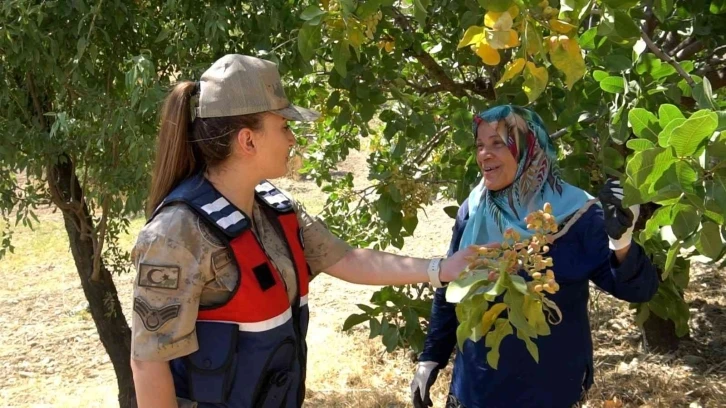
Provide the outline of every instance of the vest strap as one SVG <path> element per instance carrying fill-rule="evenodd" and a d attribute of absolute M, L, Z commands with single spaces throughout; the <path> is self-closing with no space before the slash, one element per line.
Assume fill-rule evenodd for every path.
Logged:
<path fill-rule="evenodd" d="M 288 213 L 293 211 L 292 201 L 273 185 L 269 181 L 265 180 L 256 186 L 255 189 L 256 196 L 260 202 L 279 213 Z"/>

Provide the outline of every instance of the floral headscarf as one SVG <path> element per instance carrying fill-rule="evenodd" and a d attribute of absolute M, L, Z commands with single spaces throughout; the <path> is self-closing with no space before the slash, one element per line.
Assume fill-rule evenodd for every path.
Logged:
<path fill-rule="evenodd" d="M 545 202 L 552 203 L 553 213 L 558 224 L 582 208 L 591 197 L 584 191 L 563 181 L 557 163 L 557 154 L 541 118 L 535 112 L 522 107 L 511 105 L 502 105 L 487 110 L 475 116 L 473 130 L 476 137 L 478 127 L 482 122 L 486 122 L 495 129 L 505 142 L 518 164 L 515 180 L 510 186 L 498 191 L 487 191 L 483 181 L 469 195 L 469 219 L 460 244 L 460 248 L 473 244 L 484 244 L 502 241 L 503 232 L 508 228 L 512 228 L 525 238 L 530 236 L 524 219 L 529 213 L 543 208 Z"/>

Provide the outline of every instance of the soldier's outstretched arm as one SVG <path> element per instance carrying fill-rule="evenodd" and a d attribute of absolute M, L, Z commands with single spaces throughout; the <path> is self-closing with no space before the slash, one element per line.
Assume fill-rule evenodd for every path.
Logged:
<path fill-rule="evenodd" d="M 136 391 L 137 406 L 140 408 L 154 407 L 163 408 L 178 408 L 172 376 L 168 362 L 150 361 L 144 361 L 136 360 L 132 358 L 131 363 Z"/>

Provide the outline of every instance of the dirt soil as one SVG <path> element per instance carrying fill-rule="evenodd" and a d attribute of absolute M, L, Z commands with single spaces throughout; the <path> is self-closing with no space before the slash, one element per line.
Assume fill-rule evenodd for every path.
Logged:
<path fill-rule="evenodd" d="M 41 224 L 33 231 L 19 226 L 14 237 L 15 251 L 0 262 L 0 407 L 115 407 L 117 388 L 113 369 L 100 343 L 77 277 L 59 214 L 49 209 L 41 211 Z M 697 266 L 686 296 L 693 315 L 690 337 L 684 340 L 679 352 L 664 356 L 649 355 L 642 350 L 639 330 L 634 324 L 628 305 L 592 288 L 591 321 L 595 349 L 596 383 L 590 394 L 587 407 L 726 407 L 726 272 L 709 267 Z M 340 332 L 346 317 L 358 310 L 355 304 L 367 302 L 376 288 L 352 285 L 324 275 L 312 281 L 310 293 L 311 322 L 308 339 L 310 352 L 307 407 L 409 407 L 408 389 L 414 366 L 405 350 L 387 354 L 379 338 L 369 340 L 367 327 L 359 327 L 347 333 Z M 449 202 L 439 201 L 425 209 L 414 237 L 408 239 L 402 253 L 425 257 L 445 254 L 453 221 L 441 210 Z M 276 182 L 305 204 L 310 213 L 320 212 L 326 197 L 313 182 L 283 179 Z M 358 186 L 366 184 L 366 153 L 354 152 L 337 170 L 354 173 Z M 130 317 L 132 274 L 115 277 L 125 316 Z M 450 377 L 450 365 L 440 376 L 433 390 L 435 407 L 442 407 Z M 122 240 L 129 249 L 143 220 L 134 220 L 130 234 Z"/>

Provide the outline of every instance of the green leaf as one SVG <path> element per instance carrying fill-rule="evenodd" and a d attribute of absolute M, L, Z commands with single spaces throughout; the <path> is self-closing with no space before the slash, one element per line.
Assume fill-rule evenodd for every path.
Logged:
<path fill-rule="evenodd" d="M 526 282 L 523 277 L 522 277 L 518 275 L 510 275 L 510 281 L 511 283 L 509 287 L 514 289 L 521 293 L 521 294 L 526 295 L 528 292 L 528 290 Z"/>
<path fill-rule="evenodd" d="M 533 337 L 537 335 L 533 325 L 530 325 L 525 316 L 524 309 L 524 304 L 525 296 L 520 292 L 516 290 L 508 289 L 504 296 L 504 301 L 509 307 L 509 314 L 508 316 L 511 324 L 519 331 L 523 331 L 528 336 Z"/>
<path fill-rule="evenodd" d="M 412 235 L 414 232 L 418 224 L 418 219 L 416 214 L 415 213 L 413 214 L 402 218 L 402 224 L 404 229 L 407 233 Z"/>
<path fill-rule="evenodd" d="M 630 137 L 630 130 L 627 119 L 629 111 L 624 103 L 611 118 L 609 127 L 608 128 L 608 132 L 610 136 L 616 143 L 621 144 L 625 143 Z"/>
<path fill-rule="evenodd" d="M 635 108 L 630 111 L 628 117 L 631 125 L 636 136 L 649 140 L 654 142 L 658 140 L 658 135 L 661 130 L 658 124 L 658 120 L 654 114 L 642 108 Z"/>
<path fill-rule="evenodd" d="M 642 151 L 650 149 L 655 147 L 654 143 L 649 140 L 645 139 L 631 139 L 627 141 L 626 146 L 632 150 L 637 151 Z"/>
<path fill-rule="evenodd" d="M 356 306 L 364 312 L 369 315 L 371 315 L 375 313 L 375 309 L 374 309 L 368 305 L 364 304 L 357 304 Z"/>
<path fill-rule="evenodd" d="M 663 288 L 662 290 L 660 286 L 656 293 L 650 301 L 649 300 L 648 306 L 652 312 L 662 319 L 669 319 L 669 301 L 663 293 Z"/>
<path fill-rule="evenodd" d="M 622 55 L 614 54 L 616 55 L 609 56 L 604 63 L 606 69 L 611 72 L 622 72 L 631 69 L 632 64 L 632 60 L 626 56 Z"/>
<path fill-rule="evenodd" d="M 565 86 L 571 90 L 575 82 L 582 78 L 586 71 L 585 63 L 579 45 L 575 42 L 565 38 L 564 40 L 551 42 L 549 48 L 550 60 L 556 68 L 565 74 Z"/>
<path fill-rule="evenodd" d="M 665 129 L 667 125 L 671 123 L 674 119 L 685 119 L 684 115 L 683 115 L 678 107 L 674 105 L 670 104 L 662 104 L 659 108 L 659 122 L 660 128 Z"/>
<path fill-rule="evenodd" d="M 678 337 L 682 337 L 688 334 L 689 330 L 688 322 L 690 318 L 690 311 L 688 306 L 682 297 L 678 296 L 678 298 L 673 297 L 672 301 L 674 305 L 673 310 L 673 315 L 672 320 L 674 321 L 676 328 L 676 334 Z"/>
<path fill-rule="evenodd" d="M 640 60 L 636 66 L 635 70 L 639 75 L 643 75 L 647 73 L 651 73 L 657 70 L 662 66 L 663 62 L 656 56 L 652 54 L 645 54 L 641 56 Z"/>
<path fill-rule="evenodd" d="M 695 113 L 681 125 L 674 129 L 668 141 L 669 145 L 674 147 L 679 157 L 688 157 L 695 153 L 701 143 L 713 134 L 718 124 L 718 118 L 715 112 L 711 112 L 703 110 Z"/>
<path fill-rule="evenodd" d="M 513 4 L 513 0 L 478 0 L 481 7 L 489 11 L 500 12 L 507 11 L 509 7 Z"/>
<path fill-rule="evenodd" d="M 364 2 L 359 2 L 358 8 L 356 11 L 356 15 L 362 19 L 365 19 L 376 13 L 380 9 L 382 1 L 378 0 L 369 0 Z"/>
<path fill-rule="evenodd" d="M 726 0 L 712 0 L 710 5 L 709 10 L 712 14 L 719 14 L 726 13 Z"/>
<path fill-rule="evenodd" d="M 609 74 L 607 72 L 600 70 L 594 70 L 592 75 L 595 80 L 599 82 L 608 77 L 609 77 Z"/>
<path fill-rule="evenodd" d="M 528 351 L 535 361 L 535 362 L 539 363 L 539 354 L 537 345 L 527 336 L 521 331 L 517 330 L 517 337 L 525 342 L 526 347 Z"/>
<path fill-rule="evenodd" d="M 598 32 L 597 27 L 592 27 L 584 32 L 579 38 L 579 43 L 582 49 L 588 50 L 592 50 L 596 48 L 595 39 Z M 528 27 L 529 29 L 529 24 Z"/>
<path fill-rule="evenodd" d="M 507 305 L 504 303 L 496 303 L 489 308 L 483 315 L 481 321 L 481 332 L 486 335 L 491 329 L 497 319 L 502 312 L 507 309 Z"/>
<path fill-rule="evenodd" d="M 164 27 L 154 41 L 156 43 L 161 42 L 167 39 L 169 36 L 171 32 L 171 31 Z"/>
<path fill-rule="evenodd" d="M 318 46 L 320 45 L 321 37 L 321 32 L 320 28 L 306 24 L 298 31 L 298 48 L 300 53 L 306 61 L 312 59 Z"/>
<path fill-rule="evenodd" d="M 600 86 L 604 91 L 615 94 L 623 93 L 625 89 L 623 77 L 612 76 L 608 76 L 610 77 L 605 78 L 600 81 Z"/>
<path fill-rule="evenodd" d="M 671 121 L 661 132 L 658 137 L 658 144 L 663 147 L 670 147 L 669 141 L 672 134 L 675 129 L 684 123 L 687 120 L 678 118 Z"/>
<path fill-rule="evenodd" d="M 381 218 L 381 220 L 387 223 L 392 220 L 394 211 L 395 203 L 392 199 L 389 194 L 385 193 L 380 195 L 380 197 L 377 203 L 376 203 L 379 215 Z"/>
<path fill-rule="evenodd" d="M 404 338 L 408 337 L 412 335 L 417 331 L 420 331 L 420 322 L 419 315 L 413 307 L 404 307 L 402 314 L 405 319 L 405 325 Z"/>
<path fill-rule="evenodd" d="M 608 146 L 604 150 L 604 164 L 611 168 L 615 169 L 619 169 L 624 166 L 625 162 L 625 158 L 618 151 L 613 148 Z"/>
<path fill-rule="evenodd" d="M 447 284 L 446 297 L 447 302 L 452 303 L 458 303 L 466 299 L 469 294 L 483 285 L 489 283 L 488 278 L 488 273 L 477 273 L 462 279 L 455 280 L 448 285 Z"/>
<path fill-rule="evenodd" d="M 632 17 L 629 16 L 627 12 L 620 10 L 607 10 L 603 17 L 598 28 L 598 34 L 605 36 L 611 41 L 619 45 L 631 44 L 635 39 L 640 37 L 640 29 Z"/>
<path fill-rule="evenodd" d="M 638 305 L 638 310 L 635 319 L 635 323 L 640 327 L 642 327 L 646 320 L 649 318 L 650 314 L 650 310 L 647 303 L 642 303 Z"/>
<path fill-rule="evenodd" d="M 721 235 L 720 227 L 714 223 L 710 222 L 705 222 L 702 227 L 699 239 L 697 242 L 696 246 L 700 253 L 714 260 L 718 258 L 722 251 L 724 246 Z"/>
<path fill-rule="evenodd" d="M 667 253 L 666 262 L 664 267 L 662 276 L 662 280 L 666 280 L 672 271 L 680 249 L 681 247 L 681 242 L 676 242 L 669 250 Z"/>
<path fill-rule="evenodd" d="M 655 0 L 653 4 L 653 12 L 660 22 L 666 22 L 667 19 L 673 11 L 674 5 L 674 0 Z"/>
<path fill-rule="evenodd" d="M 633 7 L 638 4 L 638 0 L 603 0 L 603 3 L 611 8 L 616 9 L 626 10 Z"/>
<path fill-rule="evenodd" d="M 673 75 L 677 73 L 676 69 L 670 64 L 662 64 L 658 67 L 650 71 L 651 76 L 655 79 L 661 79 Z"/>
<path fill-rule="evenodd" d="M 79 60 L 81 59 L 85 51 L 88 44 L 86 38 L 82 37 L 78 40 L 77 45 L 77 50 L 76 59 Z"/>
<path fill-rule="evenodd" d="M 726 110 L 720 110 L 722 111 L 717 111 L 716 113 L 718 117 L 719 125 L 718 123 L 717 131 L 722 131 L 726 130 Z"/>
<path fill-rule="evenodd" d="M 695 184 L 698 178 L 697 172 L 692 168 L 690 164 L 684 161 L 679 161 L 675 163 L 674 169 L 676 178 L 682 190 L 689 193 L 693 193 Z"/>
<path fill-rule="evenodd" d="M 626 169 L 626 173 L 633 181 L 636 186 L 645 186 L 659 179 L 676 160 L 674 155 L 672 149 L 655 148 L 635 153 L 628 163 Z"/>
<path fill-rule="evenodd" d="M 466 31 L 464 35 L 458 44 L 456 49 L 458 49 L 480 42 L 484 38 L 485 34 L 485 30 L 484 26 L 470 26 Z"/>
<path fill-rule="evenodd" d="M 676 259 L 676 263 L 674 268 L 671 274 L 671 278 L 678 289 L 685 290 L 688 286 L 690 279 L 690 261 L 687 260 L 681 257 Z"/>
<path fill-rule="evenodd" d="M 353 327 L 357 325 L 365 322 L 370 319 L 368 315 L 364 314 L 353 314 L 348 317 L 344 323 L 342 330 L 347 331 Z"/>
<path fill-rule="evenodd" d="M 672 228 L 674 233 L 677 238 L 683 240 L 685 239 L 696 230 L 700 223 L 700 217 L 696 209 L 689 205 L 680 204 L 673 207 L 673 223 Z"/>
<path fill-rule="evenodd" d="M 541 300 L 535 299 L 530 295 L 525 295 L 523 305 L 523 313 L 529 325 L 534 328 L 537 335 L 540 336 L 545 336 L 549 335 L 551 331 L 545 317 Z"/>
<path fill-rule="evenodd" d="M 456 219 L 458 212 L 458 211 L 460 207 L 455 205 L 451 205 L 453 206 L 448 206 L 443 209 L 446 214 L 452 219 Z"/>
<path fill-rule="evenodd" d="M 726 175 L 715 173 L 712 180 L 707 184 L 708 188 L 708 195 L 713 198 L 716 203 L 718 207 L 720 207 L 722 213 L 726 213 Z"/>
<path fill-rule="evenodd" d="M 511 80 L 517 77 L 522 71 L 524 67 L 526 62 L 524 58 L 517 58 L 509 63 L 506 67 L 504 72 L 502 76 L 496 85 L 498 87 L 506 82 Z"/>
<path fill-rule="evenodd" d="M 702 82 L 693 87 L 693 96 L 697 103 L 700 109 L 708 109 L 715 110 L 716 108 L 714 102 L 711 85 L 709 80 L 704 76 Z"/>
<path fill-rule="evenodd" d="M 414 17 L 422 27 L 426 24 L 427 10 L 431 4 L 431 0 L 413 0 L 414 8 Z"/>
<path fill-rule="evenodd" d="M 383 343 L 386 347 L 386 351 L 390 353 L 394 351 L 398 345 L 399 337 L 399 333 L 396 327 L 392 326 L 388 326 L 387 330 L 383 331 L 383 340 L 382 338 Z"/>
<path fill-rule="evenodd" d="M 347 75 L 347 63 L 350 58 L 350 49 L 348 41 L 344 40 L 340 40 L 334 47 L 333 52 L 333 57 L 335 69 L 339 73 L 341 77 L 345 78 Z"/>
<path fill-rule="evenodd" d="M 369 338 L 372 339 L 377 336 L 382 334 L 381 333 L 381 323 L 375 318 L 371 318 L 369 321 L 370 331 Z"/>
<path fill-rule="evenodd" d="M 322 10 L 316 5 L 310 5 L 301 13 L 300 17 L 301 19 L 306 21 L 311 20 L 317 17 L 321 16 L 327 12 Z"/>
<path fill-rule="evenodd" d="M 507 336 L 513 334 L 513 330 L 508 320 L 500 318 L 496 321 L 494 330 L 487 334 L 485 341 L 485 346 L 492 349 L 487 354 L 487 362 L 492 368 L 497 369 L 500 356 L 499 348 L 503 339 Z"/>
<path fill-rule="evenodd" d="M 548 81 L 548 75 L 546 67 L 537 67 L 531 62 L 527 62 L 524 71 L 524 78 L 523 89 L 529 100 L 531 102 L 535 101 L 545 89 Z"/>

